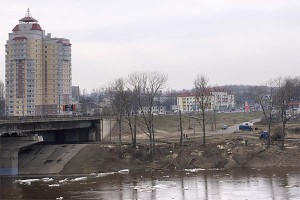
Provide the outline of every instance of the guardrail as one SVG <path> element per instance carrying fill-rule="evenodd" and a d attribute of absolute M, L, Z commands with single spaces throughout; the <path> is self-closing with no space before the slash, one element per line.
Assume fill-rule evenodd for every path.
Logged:
<path fill-rule="evenodd" d="M 17 123 L 21 123 L 36 122 L 40 122 L 59 121 L 68 121 L 73 120 L 71 121 L 80 120 L 94 120 L 101 119 L 101 117 L 100 116 L 96 116 L 92 115 L 94 116 L 37 116 L 31 117 L 33 116 L 25 117 L 8 117 L 0 119 L 0 125 L 2 124 Z"/>

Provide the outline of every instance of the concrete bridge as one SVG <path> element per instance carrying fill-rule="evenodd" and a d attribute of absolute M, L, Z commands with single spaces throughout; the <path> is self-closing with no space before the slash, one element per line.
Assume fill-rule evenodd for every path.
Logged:
<path fill-rule="evenodd" d="M 47 118 L 37 117 L 12 118 L 8 120 L 4 120 L 0 121 L 0 133 L 2 136 L 25 136 L 31 134 L 36 134 L 44 136 L 44 141 L 49 142 L 79 142 L 95 140 L 96 141 L 100 141 L 103 137 L 102 126 L 103 128 L 103 120 L 98 117 L 51 117 Z"/>
<path fill-rule="evenodd" d="M 19 150 L 23 148 L 34 144 L 40 142 L 44 141 L 43 140 L 42 136 L 32 135 L 33 136 L 17 137 L 4 137 L 0 139 L 0 154 L 1 158 L 0 163 L 0 175 L 17 175 L 18 173 L 18 156 Z"/>
<path fill-rule="evenodd" d="M 18 174 L 18 153 L 20 149 L 42 141 L 46 142 L 59 143 L 86 142 L 91 141 L 100 141 L 109 133 L 110 119 L 103 120 L 102 118 L 93 116 L 89 117 L 73 116 L 75 117 L 58 117 L 52 117 L 48 118 L 42 117 L 18 117 L 5 120 L 0 120 L 0 135 L 1 133 L 0 142 L 1 155 L 0 166 L 0 175 L 14 175 Z"/>

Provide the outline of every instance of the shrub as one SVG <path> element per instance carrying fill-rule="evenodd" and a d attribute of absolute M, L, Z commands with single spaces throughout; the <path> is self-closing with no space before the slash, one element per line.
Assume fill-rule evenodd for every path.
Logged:
<path fill-rule="evenodd" d="M 273 140 L 277 141 L 282 139 L 282 133 L 277 131 L 278 132 L 274 132 L 272 133 L 270 138 Z"/>

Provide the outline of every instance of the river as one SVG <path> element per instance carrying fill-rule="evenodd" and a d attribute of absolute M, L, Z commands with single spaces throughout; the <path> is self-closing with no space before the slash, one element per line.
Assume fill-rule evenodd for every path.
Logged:
<path fill-rule="evenodd" d="M 112 200 L 135 199 L 173 199 L 177 200 L 210 199 L 229 199 L 233 200 L 250 199 L 283 199 L 285 200 L 300 199 L 300 168 L 292 169 L 266 169 L 262 170 L 258 169 L 217 170 L 207 170 L 197 169 L 181 171 L 129 171 L 123 170 L 123 171 L 108 173 L 99 173 L 84 175 L 47 175 L 43 176 L 39 175 L 33 176 L 16 176 L 12 177 L 6 176 L 1 177 L 1 182 L 0 199 L 86 199 L 103 199 Z"/>

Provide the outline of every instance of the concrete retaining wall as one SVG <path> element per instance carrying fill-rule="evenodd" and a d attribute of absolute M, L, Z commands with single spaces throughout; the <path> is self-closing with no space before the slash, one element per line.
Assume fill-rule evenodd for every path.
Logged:
<path fill-rule="evenodd" d="M 102 136 L 103 134 L 103 139 L 105 139 L 105 138 L 110 136 L 111 130 L 115 125 L 116 124 L 116 120 L 112 119 L 103 119 L 103 131 Z"/>

